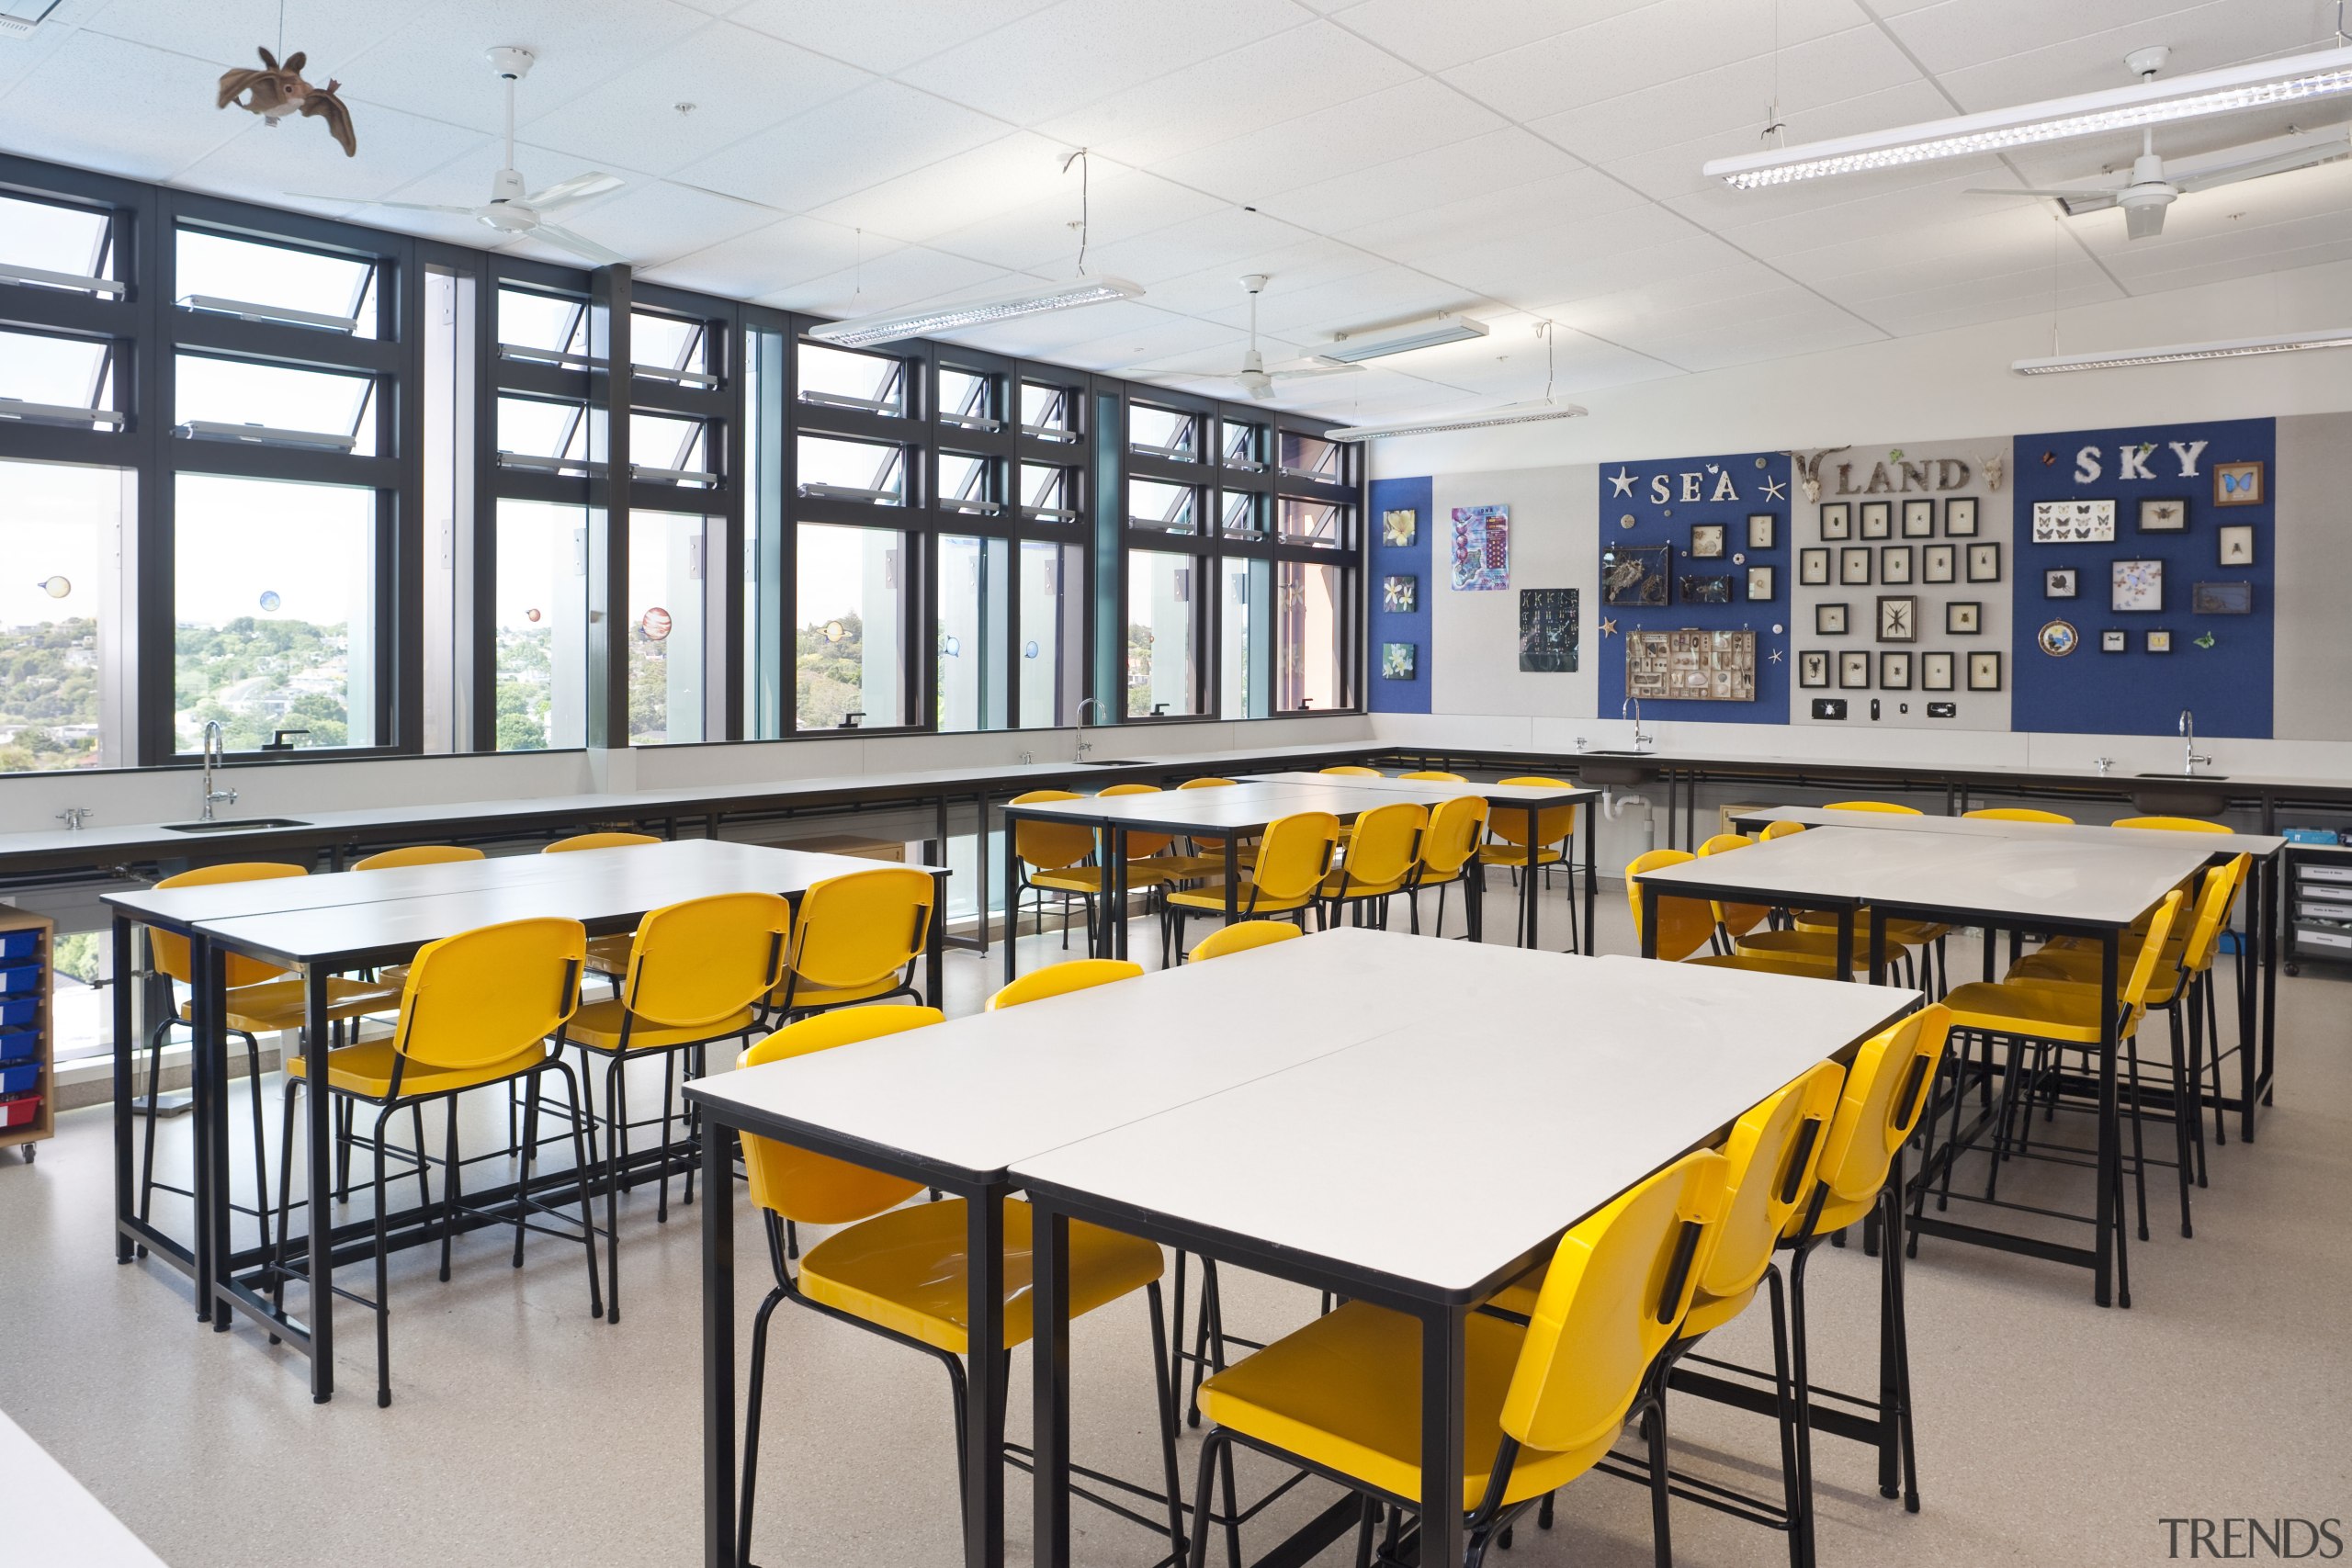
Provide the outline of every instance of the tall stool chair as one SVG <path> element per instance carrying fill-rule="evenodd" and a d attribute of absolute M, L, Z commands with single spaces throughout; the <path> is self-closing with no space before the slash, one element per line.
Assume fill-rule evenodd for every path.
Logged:
<path fill-rule="evenodd" d="M 1420 862 L 1414 874 L 1408 904 L 1411 931 L 1419 935 L 1419 894 L 1434 886 L 1439 896 L 1431 933 L 1442 937 L 1447 888 L 1463 884 L 1468 938 L 1479 941 L 1483 928 L 1483 905 L 1478 894 L 1479 859 L 1489 817 L 1489 805 L 1483 796 L 1463 795 L 1442 802 L 1430 811 L 1429 826 L 1423 835 Z"/>
<path fill-rule="evenodd" d="M 586 970 L 613 981 L 617 995 L 620 978 L 627 973 L 632 934 L 625 932 L 590 938 Z M 652 845 L 665 841 L 655 835 L 629 831 L 605 830 L 588 832 L 560 839 L 542 847 L 542 854 Z"/>
<path fill-rule="evenodd" d="M 1069 908 L 1073 898 L 1081 901 L 1085 910 L 1088 953 L 1096 952 L 1099 937 L 1097 901 L 1107 886 L 1104 870 L 1097 862 L 1096 831 L 1081 824 L 1026 818 L 1013 825 L 1015 863 L 1019 879 L 1011 896 L 1006 938 L 1009 943 L 1017 934 L 1020 903 L 1025 898 L 1035 899 L 1037 930 L 1042 934 L 1046 898 L 1058 897 L 1063 908 L 1063 948 L 1069 947 Z M 1018 806 L 1082 799 L 1078 792 L 1051 789 L 1031 791 L 1014 797 L 1009 804 Z"/>
<path fill-rule="evenodd" d="M 1223 876 L 1225 840 L 1222 836 L 1204 837 L 1194 833 L 1187 836 L 1185 852 L 1168 857 L 1167 874 L 1181 881 L 1192 882 Z M 1235 786 L 1238 781 L 1216 776 L 1202 776 L 1183 781 L 1176 786 L 1179 791 Z M 1236 847 L 1236 865 L 1246 869 L 1252 857 L 1255 847 L 1246 842 Z"/>
<path fill-rule="evenodd" d="M 880 865 L 811 884 L 799 901 L 784 981 L 771 993 L 768 1006 L 782 1016 L 792 1017 L 851 1004 L 903 996 L 922 1001 L 914 972 L 925 951 L 935 910 L 936 885 L 931 874 L 912 866 Z"/>
<path fill-rule="evenodd" d="M 484 852 L 477 848 L 454 845 L 413 845 L 379 852 L 354 863 L 348 869 L 355 871 L 376 871 L 432 864 L 455 863 L 486 859 Z"/>
<path fill-rule="evenodd" d="M 1532 842 L 1529 841 L 1524 811 L 1514 809 L 1493 810 L 1490 802 L 1489 840 L 1480 856 L 1487 865 L 1511 869 L 1514 882 L 1521 873 L 1544 879 L 1538 886 L 1548 886 L 1550 870 L 1556 868 L 1567 874 L 1569 886 L 1570 951 L 1581 948 L 1574 872 L 1567 851 L 1576 829 L 1577 807 L 1572 805 L 1538 811 Z M 1569 782 L 1540 775 L 1524 775 L 1498 780 L 1502 785 L 1571 788 Z"/>
<path fill-rule="evenodd" d="M 1194 962 L 1219 957 L 1297 938 L 1306 934 L 1295 925 L 1271 919 L 1252 919 L 1220 928 L 1193 946 L 1188 953 L 1188 961 Z"/>
<path fill-rule="evenodd" d="M 1420 845 L 1428 826 L 1428 810 L 1418 803 L 1404 801 L 1377 806 L 1360 814 L 1340 863 L 1326 874 L 1321 890 L 1334 917 L 1352 908 L 1360 923 L 1368 919 L 1383 930 L 1386 927 L 1390 902 L 1397 894 L 1408 892 L 1420 861 Z"/>
<path fill-rule="evenodd" d="M 1235 919 L 1288 913 L 1303 927 L 1307 912 L 1319 907 L 1321 889 L 1336 852 L 1340 826 L 1334 814 L 1302 811 L 1268 824 L 1255 863 L 1236 888 Z M 1226 887 L 1220 884 L 1170 893 L 1165 906 L 1170 925 L 1163 928 L 1163 967 L 1167 962 L 1170 930 L 1174 948 L 1182 948 L 1184 922 L 1192 913 L 1226 914 Z"/>

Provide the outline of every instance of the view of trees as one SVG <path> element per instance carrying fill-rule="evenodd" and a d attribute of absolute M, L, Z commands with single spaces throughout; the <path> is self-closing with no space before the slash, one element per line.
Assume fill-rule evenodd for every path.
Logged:
<path fill-rule="evenodd" d="M 0 627 L 0 773 L 96 766 L 98 759 L 99 701 L 96 621 L 86 616 Z"/>
<path fill-rule="evenodd" d="M 797 686 L 797 725 L 801 729 L 837 728 L 848 713 L 865 708 L 864 680 L 863 618 L 851 612 L 831 622 L 805 625 L 796 633 Z M 828 635 L 838 626 L 839 637 Z"/>
<path fill-rule="evenodd" d="M 496 747 L 502 750 L 530 750 L 548 749 L 552 707 L 552 626 L 500 627 L 497 632 L 495 701 Z"/>
<path fill-rule="evenodd" d="M 344 625 L 322 626 L 297 619 L 238 616 L 218 626 L 181 624 L 175 633 L 175 726 L 181 750 L 197 750 L 206 722 L 220 721 L 227 750 L 251 750 L 270 742 L 274 729 L 309 729 L 296 742 L 311 749 L 348 745 L 347 629 Z"/>

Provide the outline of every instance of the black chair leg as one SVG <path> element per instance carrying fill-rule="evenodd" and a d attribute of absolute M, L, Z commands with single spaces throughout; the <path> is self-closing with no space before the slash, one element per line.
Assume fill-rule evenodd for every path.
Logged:
<path fill-rule="evenodd" d="M 752 1544 L 767 1345 L 771 1316 L 786 1297 L 781 1288 L 769 1291 L 755 1317 L 750 1350 L 751 1365 L 742 1452 L 741 1486 L 737 1526 L 737 1562 L 752 1563 Z M 962 1430 L 960 1385 L 957 1391 L 959 1442 Z M 959 1500 L 964 1488 L 958 1487 Z"/>
<path fill-rule="evenodd" d="M 2146 1206 L 2145 1165 L 2143 1134 L 2142 1102 L 2139 1068 L 2138 1041 L 2136 1035 L 2120 1043 L 2120 1047 L 2126 1053 L 2128 1109 L 2131 1123 L 2132 1176 L 2136 1198 L 2136 1219 L 2139 1240 L 2150 1240 Z"/>
<path fill-rule="evenodd" d="M 376 1117 L 372 1141 L 373 1162 L 375 1299 L 374 1303 L 379 1382 L 377 1401 L 379 1407 L 388 1407 L 391 1400 L 389 1381 L 389 1253 L 387 1231 L 386 1149 L 385 1126 L 396 1106 L 385 1105 Z"/>
<path fill-rule="evenodd" d="M 1170 1562 L 1182 1561 L 1187 1549 L 1180 1495 L 1182 1485 L 1176 1455 L 1175 1373 L 1168 1359 L 1170 1344 L 1160 1287 L 1156 1280 L 1146 1288 L 1152 1337 L 1152 1362 L 1168 1509 Z"/>
<path fill-rule="evenodd" d="M 616 1055 L 606 1069 L 606 1147 L 605 1240 L 606 1246 L 605 1280 L 607 1291 L 606 1322 L 616 1324 L 619 1318 L 617 1264 L 617 1205 L 625 1157 L 626 1113 L 625 1083 L 622 1059 Z"/>

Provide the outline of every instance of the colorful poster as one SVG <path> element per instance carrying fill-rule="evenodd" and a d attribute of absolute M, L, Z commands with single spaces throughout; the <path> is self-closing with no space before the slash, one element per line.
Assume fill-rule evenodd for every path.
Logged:
<path fill-rule="evenodd" d="M 1453 508 L 1452 513 L 1452 586 L 1458 591 L 1500 591 L 1509 587 L 1509 507 L 1503 504 Z"/>

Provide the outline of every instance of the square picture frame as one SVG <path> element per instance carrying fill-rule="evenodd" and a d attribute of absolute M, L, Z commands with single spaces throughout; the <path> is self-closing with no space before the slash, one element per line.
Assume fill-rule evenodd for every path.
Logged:
<path fill-rule="evenodd" d="M 1979 500 L 1973 496 L 1951 496 L 1945 500 L 1943 513 L 1943 527 L 1946 537 L 1973 537 L 1977 535 L 1979 524 Z"/>
<path fill-rule="evenodd" d="M 1685 574 L 1679 579 L 1678 592 L 1681 604 L 1695 605 L 1720 605 L 1734 603 L 1733 578 L 1728 575 L 1708 574 Z"/>
<path fill-rule="evenodd" d="M 1978 650 L 1968 653 L 1967 689 L 1971 691 L 1997 692 L 2002 689 L 2002 654 L 1996 650 Z"/>
<path fill-rule="evenodd" d="M 1880 547 L 1879 581 L 1886 585 L 1907 585 L 1912 583 L 1916 547 L 1908 545 L 1888 545 Z"/>
<path fill-rule="evenodd" d="M 1852 503 L 1846 502 L 1823 502 L 1819 511 L 1819 536 L 1825 541 L 1843 541 L 1851 537 L 1852 523 Z"/>
<path fill-rule="evenodd" d="M 1952 600 L 1945 604 L 1945 627 L 1947 635 L 1979 635 L 1982 631 L 1982 603 L 1977 601 Z"/>
<path fill-rule="evenodd" d="M 1996 540 L 1971 543 L 1966 548 L 1966 580 L 1970 582 L 1998 582 L 2001 579 L 2000 555 L 2002 547 Z"/>
<path fill-rule="evenodd" d="M 2199 581 L 2192 585 L 2191 613 L 2199 615 L 2242 615 L 2254 614 L 2254 584 L 2246 580 L 2227 581 Z"/>
<path fill-rule="evenodd" d="M 1868 689 L 1871 684 L 1872 660 L 1869 650 L 1852 650 L 1840 653 L 1838 660 L 1838 683 L 1840 689 Z"/>
<path fill-rule="evenodd" d="M 2110 564 L 2110 611 L 2118 613 L 2160 613 L 2165 607 L 2163 559 L 2152 558 L 2115 558 Z"/>
<path fill-rule="evenodd" d="M 2222 525 L 2217 531 L 2217 563 L 2223 566 L 2251 566 L 2256 564 L 2256 529 L 2251 524 Z"/>
<path fill-rule="evenodd" d="M 1878 685 L 1883 690 L 1906 691 L 1912 688 L 1914 658 L 1910 651 L 1887 651 L 1879 653 L 1878 669 Z"/>
<path fill-rule="evenodd" d="M 1864 540 L 1885 540 L 1893 536 L 1893 503 L 1889 501 L 1864 501 L 1860 505 L 1858 522 L 1858 537 Z"/>
<path fill-rule="evenodd" d="M 2267 500 L 2266 465 L 2259 459 L 2216 463 L 2212 468 L 2213 504 L 2219 507 L 2259 505 Z"/>
<path fill-rule="evenodd" d="M 1798 661 L 1798 684 L 1802 689 L 1821 689 L 1830 686 L 1830 654 L 1825 650 L 1800 651 Z"/>
<path fill-rule="evenodd" d="M 1919 657 L 1920 687 L 1927 691 L 1951 691 L 1955 689 L 1955 655 L 1950 650 L 1923 651 Z"/>
<path fill-rule="evenodd" d="M 1798 551 L 1798 584 L 1805 586 L 1822 586 L 1830 584 L 1832 574 L 1832 551 L 1825 547 L 1806 547 Z"/>
<path fill-rule="evenodd" d="M 1935 497 L 1907 498 L 1903 501 L 1901 512 L 1901 534 L 1904 538 L 1921 538 L 1933 537 L 1936 531 L 1937 505 Z"/>
<path fill-rule="evenodd" d="M 1770 513 L 1749 513 L 1747 518 L 1747 548 L 1753 550 L 1776 548 L 1778 514 Z"/>
<path fill-rule="evenodd" d="M 1610 606 L 1662 607 L 1669 603 L 1672 546 L 1609 546 L 1602 550 L 1600 578 L 1602 604 Z"/>
<path fill-rule="evenodd" d="M 2186 532 L 2188 526 L 2188 500 L 2184 497 L 2149 497 L 2138 499 L 2136 505 L 2136 527 L 2139 532 L 2176 533 Z"/>
<path fill-rule="evenodd" d="M 2117 502 L 2111 498 L 2037 502 L 2033 503 L 2030 538 L 2035 545 L 2112 542 L 2116 536 Z"/>
<path fill-rule="evenodd" d="M 1821 636 L 1843 636 L 1849 633 L 1849 605 L 1843 602 L 1824 602 L 1815 604 L 1815 634 Z"/>
<path fill-rule="evenodd" d="M 1382 645 L 1380 669 L 1381 679 L 1394 681 L 1411 681 L 1417 678 L 1418 645 L 1405 642 L 1388 642 Z"/>
<path fill-rule="evenodd" d="M 2072 599 L 2078 596 L 2078 569 L 2072 567 L 2044 569 L 2044 599 Z"/>
<path fill-rule="evenodd" d="M 1751 602 L 1769 602 L 1775 598 L 1776 578 L 1775 569 L 1770 565 L 1751 565 L 1747 568 L 1746 598 Z"/>
<path fill-rule="evenodd" d="M 1838 581 L 1841 586 L 1869 585 L 1873 580 L 1872 570 L 1873 552 L 1869 547 L 1844 547 L 1840 551 Z"/>
<path fill-rule="evenodd" d="M 1418 510 L 1410 508 L 1385 510 L 1382 519 L 1382 544 L 1393 547 L 1408 547 L 1414 544 L 1417 536 Z"/>
<path fill-rule="evenodd" d="M 1957 547 L 1949 543 L 1935 543 L 1920 547 L 1920 581 L 1929 584 L 1950 584 L 1957 580 L 1958 561 Z"/>
<path fill-rule="evenodd" d="M 1919 599 L 1915 595 L 1882 595 L 1877 598 L 1874 640 L 1883 643 L 1909 643 L 1917 641 L 1919 632 L 1918 618 Z"/>
<path fill-rule="evenodd" d="M 2168 629 L 2149 630 L 2144 637 L 2144 649 L 2151 653 L 2170 653 L 2173 649 L 2173 633 Z"/>
<path fill-rule="evenodd" d="M 1413 575 L 1385 575 L 1382 580 L 1382 608 L 1385 612 L 1408 614 L 1416 611 L 1418 604 L 1418 577 Z"/>
<path fill-rule="evenodd" d="M 2121 629 L 2106 629 L 2101 632 L 2100 644 L 2101 651 L 2105 653 L 2123 653 L 2129 650 L 2129 632 Z"/>
<path fill-rule="evenodd" d="M 1718 523 L 1690 525 L 1687 558 L 1693 559 L 1720 559 L 1726 554 L 1724 525 Z"/>

